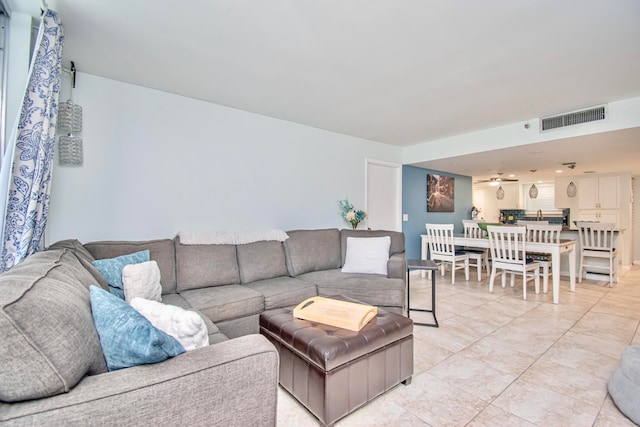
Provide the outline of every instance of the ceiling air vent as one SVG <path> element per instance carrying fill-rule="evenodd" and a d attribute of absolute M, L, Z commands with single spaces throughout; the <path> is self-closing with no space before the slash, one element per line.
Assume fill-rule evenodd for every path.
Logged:
<path fill-rule="evenodd" d="M 580 124 L 595 121 L 604 120 L 606 117 L 606 105 L 597 107 L 550 117 L 542 118 L 540 122 L 541 124 L 541 131 L 546 131 L 558 128 Z"/>

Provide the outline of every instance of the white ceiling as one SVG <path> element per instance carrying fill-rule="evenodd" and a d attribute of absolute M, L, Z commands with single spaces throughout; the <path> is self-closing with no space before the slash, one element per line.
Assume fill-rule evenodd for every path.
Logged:
<path fill-rule="evenodd" d="M 414 164 L 416 166 L 475 177 L 473 181 L 500 177 L 499 172 L 503 173 L 502 178 L 509 178 L 511 174 L 515 180 L 526 181 L 548 180 L 560 175 L 578 176 L 587 173 L 598 173 L 629 172 L 640 176 L 640 128 L 627 129 L 558 140 L 503 149 L 487 151 L 480 153 Z M 575 163 L 575 169 L 569 168 L 562 163 Z"/>
<path fill-rule="evenodd" d="M 640 96 L 640 1 L 636 0 L 396 0 L 191 0 L 183 2 L 164 0 L 47 0 L 49 7 L 59 13 L 65 28 L 64 62 L 74 61 L 79 71 L 345 134 L 400 146 L 408 146 L 456 135 Z M 460 158 L 456 169 L 439 161 L 423 166 L 468 175 L 494 174 L 498 167 L 489 168 L 488 155 Z M 601 144 L 586 138 L 567 160 L 586 166 L 604 154 L 595 151 Z M 8 0 L 10 9 L 39 16 L 40 0 Z M 530 147 L 499 151 L 504 173 Z M 623 134 L 639 142 L 637 131 Z M 554 151 L 564 144 L 554 141 Z"/>

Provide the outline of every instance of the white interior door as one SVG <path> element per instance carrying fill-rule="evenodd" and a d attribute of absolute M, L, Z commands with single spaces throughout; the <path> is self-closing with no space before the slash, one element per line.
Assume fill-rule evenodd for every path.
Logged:
<path fill-rule="evenodd" d="M 374 160 L 370 159 L 366 159 L 366 193 L 365 208 L 368 214 L 367 227 L 373 230 L 383 230 L 402 231 L 402 165 L 398 164 Z"/>

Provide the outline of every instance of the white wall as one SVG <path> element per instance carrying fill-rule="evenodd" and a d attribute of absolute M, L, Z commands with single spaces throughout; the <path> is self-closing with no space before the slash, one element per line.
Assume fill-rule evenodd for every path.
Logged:
<path fill-rule="evenodd" d="M 84 242 L 101 239 L 143 239 L 173 237 L 179 230 L 237 230 L 269 227 L 287 229 L 349 226 L 340 216 L 337 201 L 347 197 L 357 206 L 364 206 L 365 178 L 365 158 L 401 163 L 402 148 L 330 132 L 82 73 L 78 73 L 74 101 L 83 107 L 84 165 L 79 167 L 60 167 L 56 155 L 48 228 L 47 244 L 66 238 L 76 238 Z"/>

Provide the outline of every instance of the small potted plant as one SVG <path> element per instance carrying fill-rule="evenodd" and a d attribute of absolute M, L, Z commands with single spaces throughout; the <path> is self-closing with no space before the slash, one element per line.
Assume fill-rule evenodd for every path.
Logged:
<path fill-rule="evenodd" d="M 351 224 L 353 229 L 357 229 L 358 224 L 362 221 L 367 217 L 367 213 L 362 210 L 356 210 L 352 204 L 346 199 L 338 201 L 338 203 L 342 210 L 341 216 L 347 221 Z"/>
<path fill-rule="evenodd" d="M 481 211 L 481 209 L 474 206 L 472 206 L 471 211 L 471 218 L 473 219 L 477 219 L 478 217 L 478 215 Z"/>

